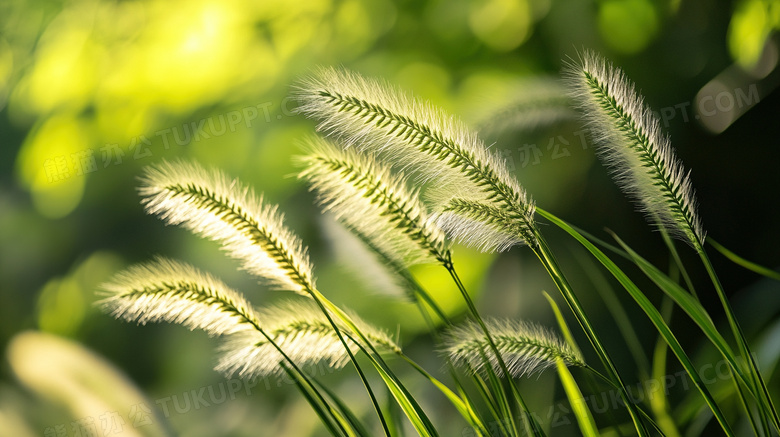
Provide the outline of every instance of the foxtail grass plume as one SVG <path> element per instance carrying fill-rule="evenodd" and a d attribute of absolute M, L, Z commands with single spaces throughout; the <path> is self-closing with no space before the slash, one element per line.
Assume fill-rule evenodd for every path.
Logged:
<path fill-rule="evenodd" d="M 449 237 L 457 240 L 465 245 L 476 248 L 484 252 L 500 252 L 534 238 L 531 230 L 522 222 L 518 221 L 503 209 L 494 205 L 460 198 L 451 198 L 441 211 L 435 215 L 435 220 L 442 228 L 446 229 Z M 517 236 L 525 236 L 521 239 Z"/>
<path fill-rule="evenodd" d="M 306 295 L 315 288 L 314 279 L 307 252 L 298 238 L 283 225 L 283 217 L 277 210 L 276 206 L 266 205 L 251 189 L 215 170 L 206 170 L 195 163 L 175 162 L 164 162 L 158 165 L 146 167 L 139 190 L 148 213 L 158 215 L 169 224 L 178 224 L 202 236 L 221 243 L 223 249 L 233 257 L 241 261 L 244 269 L 264 279 L 274 286 Z"/>
<path fill-rule="evenodd" d="M 474 126 L 478 129 L 481 135 L 495 136 L 504 132 L 533 132 L 576 117 L 576 112 L 571 109 L 571 100 L 567 93 L 566 87 L 556 78 L 543 76 L 521 79 L 514 83 L 502 86 L 495 92 L 490 93 L 484 98 L 482 103 L 478 103 L 471 118 Z"/>
<path fill-rule="evenodd" d="M 344 266 L 363 286 L 367 291 L 394 298 L 412 302 L 416 301 L 416 296 L 409 283 L 399 272 L 400 265 L 395 265 L 389 257 L 383 254 L 364 237 L 360 236 L 335 219 L 332 215 L 327 213 L 322 216 L 321 229 L 337 263 Z"/>
<path fill-rule="evenodd" d="M 363 155 L 352 149 L 344 149 L 321 137 L 310 137 L 305 144 L 306 154 L 295 159 L 303 168 L 298 177 L 307 181 L 312 191 L 316 192 L 323 210 L 332 214 L 372 247 L 395 263 L 403 267 L 422 262 L 450 262 L 450 254 L 443 232 L 430 220 L 425 206 L 421 202 L 417 191 L 409 189 L 403 176 L 396 174 L 369 155 Z"/>
<path fill-rule="evenodd" d="M 334 368 L 343 367 L 350 359 L 344 346 L 341 342 L 327 319 L 314 302 L 307 300 L 291 300 L 263 309 L 260 314 L 263 330 L 284 353 L 300 367 L 308 364 L 325 361 Z M 257 377 L 275 374 L 282 374 L 283 370 L 279 365 L 285 359 L 260 331 L 246 331 L 229 338 L 222 350 L 222 355 L 215 369 L 227 375 L 237 375 L 241 377 Z M 400 353 L 401 349 L 387 333 L 370 325 L 353 314 L 349 314 L 351 319 L 371 343 L 381 351 L 392 353 Z M 358 353 L 360 340 L 350 337 L 348 344 L 353 353 Z M 346 336 L 347 328 L 343 325 L 338 327 Z"/>
<path fill-rule="evenodd" d="M 168 322 L 180 324 L 190 329 L 200 329 L 214 336 L 235 334 L 241 332 L 254 331 L 259 324 L 259 319 L 253 308 L 240 294 L 212 276 L 184 263 L 159 257 L 153 262 L 133 266 L 115 276 L 112 282 L 105 284 L 101 287 L 105 298 L 98 302 L 99 307 L 114 317 L 141 324 L 149 322 Z"/>
<path fill-rule="evenodd" d="M 517 378 L 536 373 L 555 365 L 557 358 L 561 358 L 567 366 L 584 366 L 584 360 L 579 351 L 574 349 L 550 330 L 531 323 L 513 320 L 486 320 L 486 325 L 499 353 L 512 377 Z M 466 324 L 454 327 L 448 334 L 444 350 L 455 364 L 479 371 L 484 371 L 486 366 L 490 365 L 497 374 L 504 375 L 494 353 L 490 351 L 490 346 L 483 330 L 474 322 L 467 322 Z"/>
<path fill-rule="evenodd" d="M 402 169 L 413 169 L 434 187 L 426 192 L 426 197 L 436 206 L 446 206 L 452 198 L 461 198 L 506 209 L 513 219 L 523 224 L 528 230 L 534 226 L 534 206 L 514 177 L 510 175 L 503 160 L 489 151 L 482 141 L 461 122 L 428 103 L 406 95 L 388 84 L 368 79 L 347 71 L 328 68 L 321 70 L 301 84 L 297 92 L 301 112 L 310 117 L 319 120 L 319 130 L 342 141 L 346 147 L 354 146 L 366 153 L 381 155 L 387 161 Z M 535 244 L 533 232 L 515 236 L 518 244 L 525 242 Z M 444 228 L 457 239 L 465 233 L 459 230 Z M 492 248 L 504 243 L 483 242 L 485 247 Z M 457 224 L 455 220 L 442 220 L 442 225 Z"/>
<path fill-rule="evenodd" d="M 598 144 L 601 158 L 610 169 L 622 190 L 638 201 L 649 220 L 701 251 L 705 236 L 703 229 L 695 210 L 694 194 L 689 175 L 675 156 L 669 137 L 662 132 L 659 121 L 622 71 L 609 65 L 604 59 L 592 52 L 586 50 L 579 63 L 569 65 L 567 73 L 573 96 L 580 106 Z"/>
<path fill-rule="evenodd" d="M 286 302 L 257 311 L 239 294 L 217 279 L 187 264 L 158 257 L 154 262 L 133 266 L 115 276 L 114 280 L 102 287 L 105 298 L 98 303 L 104 311 L 118 318 L 142 324 L 149 322 L 171 322 L 193 329 L 200 329 L 213 336 L 225 336 L 216 370 L 229 375 L 236 373 L 243 377 L 252 377 L 284 373 L 280 365 L 285 359 L 275 346 L 280 347 L 297 366 L 326 360 L 331 366 L 342 367 L 350 358 L 328 320 L 313 301 L 307 300 Z M 371 343 L 389 352 L 400 353 L 400 348 L 387 334 L 352 315 L 352 319 Z M 358 351 L 358 343 L 352 342 L 353 353 Z"/>

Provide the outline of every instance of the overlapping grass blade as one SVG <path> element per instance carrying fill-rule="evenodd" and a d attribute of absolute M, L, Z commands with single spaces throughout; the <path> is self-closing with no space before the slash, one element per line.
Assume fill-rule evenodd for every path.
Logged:
<path fill-rule="evenodd" d="M 339 417 L 339 413 L 335 410 L 326 405 L 311 392 L 312 387 L 307 385 L 301 374 L 290 369 L 282 363 L 281 368 L 291 379 L 320 419 L 332 436 L 354 437 L 353 433 L 348 432 L 344 425 L 346 425 L 345 421 Z"/>
<path fill-rule="evenodd" d="M 727 435 L 733 435 L 729 424 L 726 420 L 719 406 L 715 401 L 682 347 L 660 313 L 644 294 L 616 264 L 586 238 L 567 223 L 546 211 L 538 208 L 538 213 L 573 237 L 591 253 L 618 281 L 646 314 L 685 369 L 700 392 Z M 676 288 L 670 288 L 671 298 L 681 306 L 705 332 L 713 336 L 716 346 L 724 347 L 724 353 L 733 358 L 733 354 L 712 323 L 709 317 L 697 301 L 675 283 L 669 281 Z"/>
<path fill-rule="evenodd" d="M 326 386 L 315 379 L 313 380 L 319 389 L 322 390 L 335 405 L 340 422 L 346 427 L 347 425 L 351 428 L 348 432 L 349 435 L 363 437 L 371 437 L 371 433 L 368 432 L 362 423 L 348 406 L 342 401 L 338 395 Z"/>
<path fill-rule="evenodd" d="M 587 437 L 599 437 L 600 435 L 592 415 L 580 390 L 562 358 L 556 358 L 556 365 L 558 370 L 559 376 L 573 411 L 577 420 L 580 431 Z"/>

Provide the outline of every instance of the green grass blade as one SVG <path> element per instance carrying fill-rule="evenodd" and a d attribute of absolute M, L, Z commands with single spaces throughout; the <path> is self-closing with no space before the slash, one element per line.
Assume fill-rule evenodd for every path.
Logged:
<path fill-rule="evenodd" d="M 754 272 L 766 277 L 780 281 L 780 273 L 742 258 L 715 241 L 710 236 L 705 240 L 708 243 L 719 252 L 734 263 Z"/>
<path fill-rule="evenodd" d="M 469 371 L 472 375 L 474 384 L 485 403 L 495 423 L 502 423 L 501 415 L 498 410 L 497 400 L 495 398 L 495 394 L 490 390 L 485 382 L 479 375 L 476 369 L 470 368 Z M 485 436 L 490 436 L 490 432 L 486 430 Z"/>
<path fill-rule="evenodd" d="M 342 314 L 344 318 L 349 319 L 349 328 L 358 334 L 363 341 L 370 345 L 370 343 L 361 332 L 354 324 L 343 312 L 330 302 L 317 290 L 313 288 L 306 289 L 313 298 L 325 316 L 342 344 L 359 376 L 366 391 L 369 396 L 375 411 L 379 419 L 386 437 L 391 437 L 386 420 L 373 391 L 361 367 L 357 361 L 352 351 L 346 342 L 341 331 L 332 318 L 331 313 L 331 307 L 338 309 L 340 314 Z M 372 351 L 378 356 L 375 350 Z M 360 343 L 356 342 L 359 347 Z M 372 355 L 366 354 L 370 357 Z"/>
<path fill-rule="evenodd" d="M 547 300 L 553 311 L 557 321 L 562 334 L 569 345 L 576 351 L 580 350 L 562 314 L 559 307 L 552 297 L 545 291 L 543 291 L 543 295 Z"/>
<path fill-rule="evenodd" d="M 687 372 L 711 409 L 727 435 L 733 435 L 729 425 L 719 407 L 702 381 L 698 373 L 660 313 L 650 301 L 622 270 L 599 249 L 564 221 L 545 211 L 537 209 L 537 212 L 568 233 L 585 247 L 618 281 L 646 314 L 664 339 Z M 698 303 L 689 294 L 675 284 L 671 283 L 677 287 L 675 295 L 689 307 L 698 308 L 693 305 Z M 693 308 L 691 313 L 698 314 L 703 323 L 714 331 L 715 337 L 720 337 L 706 313 L 702 315 Z M 728 353 L 728 345 L 721 341 Z"/>
<path fill-rule="evenodd" d="M 780 432 L 780 418 L 774 405 L 762 375 L 755 360 L 743 331 L 736 317 L 719 279 L 704 248 L 700 246 L 699 255 L 709 275 L 727 317 L 728 322 L 742 354 L 745 360 L 750 378 L 753 385 L 747 386 L 755 391 L 759 404 L 759 414 L 767 432 L 771 432 L 767 422 L 768 420 L 767 416 L 771 415 L 776 432 Z"/>
<path fill-rule="evenodd" d="M 661 227 L 659 230 L 665 244 L 669 250 L 670 254 L 684 281 L 690 293 L 698 300 L 699 299 L 689 275 L 681 259 L 672 239 L 666 230 L 667 229 Z"/>
<path fill-rule="evenodd" d="M 310 390 L 312 390 L 301 378 L 299 373 L 292 370 L 282 362 L 281 367 L 294 382 L 296 386 L 315 412 L 320 418 L 322 422 L 333 436 L 354 436 L 354 434 L 348 433 L 343 426 L 344 424 L 337 416 L 334 411 L 317 400 Z M 338 425 L 333 423 L 331 418 L 337 421 Z"/>
<path fill-rule="evenodd" d="M 640 416 L 638 409 L 631 400 L 621 376 L 603 344 L 593 328 L 591 323 L 569 283 L 562 271 L 554 255 L 542 235 L 537 233 L 536 238 L 539 245 L 533 250 L 544 266 L 560 291 L 587 337 L 592 346 L 597 353 L 600 360 L 606 369 L 611 380 L 615 385 L 631 418 L 636 431 L 641 436 L 649 436 L 648 431 Z"/>
<path fill-rule="evenodd" d="M 648 394 L 650 407 L 654 415 L 659 426 L 668 437 L 681 437 L 674 420 L 670 414 L 670 406 L 666 394 L 666 382 L 667 368 L 666 364 L 668 347 L 663 338 L 659 338 L 655 346 L 653 356 L 652 375 L 653 381 L 662 381 L 655 391 Z M 672 303 L 669 299 L 663 303 Z"/>
<path fill-rule="evenodd" d="M 355 335 L 362 341 L 356 343 L 364 352 L 406 415 L 417 432 L 424 437 L 438 436 L 438 433 L 428 417 L 414 398 L 387 365 L 362 332 L 354 323 L 350 317 L 318 291 L 314 290 L 312 294 L 318 301 L 322 303 L 326 310 L 336 316 Z"/>
<path fill-rule="evenodd" d="M 427 379 L 444 394 L 463 417 L 474 427 L 481 430 L 486 430 L 485 424 L 479 419 L 475 411 L 469 403 L 464 402 L 464 400 L 445 385 L 426 371 L 408 356 L 401 354 L 401 357 L 407 362 L 424 377 Z"/>
<path fill-rule="evenodd" d="M 558 358 L 557 363 L 558 373 L 567 396 L 578 423 L 580 429 L 584 437 L 600 437 L 597 426 L 584 398 L 575 381 L 562 359 Z"/>
<path fill-rule="evenodd" d="M 599 295 L 604 302 L 608 310 L 616 324 L 636 364 L 641 376 L 649 376 L 650 370 L 649 360 L 640 341 L 633 324 L 623 305 L 618 298 L 612 286 L 602 272 L 587 253 L 577 247 L 576 250 L 572 250 L 574 256 L 582 266 L 585 272 Z"/>
<path fill-rule="evenodd" d="M 314 378 L 313 380 L 316 384 L 331 400 L 335 405 L 340 416 L 340 421 L 344 426 L 348 425 L 352 429 L 347 431 L 349 435 L 371 437 L 371 433 L 366 430 L 362 423 L 354 414 L 348 406 L 340 399 L 338 395 Z"/>
<path fill-rule="evenodd" d="M 709 315 L 699 302 L 657 268 L 635 252 L 618 237 L 613 235 L 620 246 L 627 252 L 638 267 L 695 322 L 737 373 L 737 375 L 748 387 L 752 386 L 742 372 L 734 352 L 720 333 Z"/>
<path fill-rule="evenodd" d="M 486 366 L 486 372 L 491 389 L 491 393 L 494 393 L 499 408 L 501 413 L 499 417 L 498 423 L 507 435 L 519 435 L 508 398 L 506 395 L 506 391 L 502 385 L 500 380 L 493 370 L 491 366 Z M 486 362 L 490 361 L 483 350 L 481 350 L 482 359 Z M 511 378 L 507 373 L 507 377 L 513 385 Z M 511 432 L 508 427 L 511 426 Z"/>
<path fill-rule="evenodd" d="M 780 420 L 769 396 L 766 386 L 748 349 L 743 335 L 733 316 L 730 316 L 730 324 L 736 331 L 735 335 L 746 356 L 744 359 L 749 373 L 745 375 L 739 361 L 717 329 L 709 316 L 700 304 L 673 281 L 654 266 L 640 256 L 615 235 L 612 235 L 615 239 L 647 276 L 685 311 L 703 331 L 728 362 L 732 373 L 738 377 L 759 404 L 759 412 L 762 416 L 762 421 L 767 413 L 771 414 L 776 428 L 780 430 Z M 742 395 L 739 386 L 736 389 L 740 398 L 746 409 L 746 414 L 750 414 L 750 409 Z M 700 252 L 711 275 L 714 275 L 704 253 Z M 724 306 L 729 306 L 724 296 L 720 296 Z"/>
<path fill-rule="evenodd" d="M 507 379 L 509 388 L 523 415 L 523 422 L 526 432 L 537 437 L 544 436 L 544 432 L 533 415 L 529 411 L 525 402 L 511 378 L 511 375 L 484 322 L 478 312 L 469 294 L 451 263 L 444 265 L 458 288 L 469 309 L 485 335 L 491 349 L 491 353 L 495 355 L 496 360 Z M 515 430 L 516 428 L 515 420 L 510 408 L 507 418 Z M 491 366 L 487 366 L 487 371 L 489 375 L 493 373 Z"/>

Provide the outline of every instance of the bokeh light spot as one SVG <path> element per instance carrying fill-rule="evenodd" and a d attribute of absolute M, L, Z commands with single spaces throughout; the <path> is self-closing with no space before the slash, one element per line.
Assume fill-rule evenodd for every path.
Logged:
<path fill-rule="evenodd" d="M 48 119 L 35 131 L 29 136 L 19 153 L 16 164 L 20 183 L 30 190 L 33 202 L 37 211 L 49 218 L 58 218 L 66 216 L 76 208 L 82 198 L 86 174 L 97 169 L 92 166 L 92 159 L 99 159 L 96 155 L 97 151 L 91 148 L 91 140 L 88 127 L 76 117 L 69 115 L 59 115 Z"/>
<path fill-rule="evenodd" d="M 603 40 L 614 50 L 627 54 L 636 53 L 645 48 L 656 34 L 658 29 L 658 18 L 657 13 L 652 4 L 645 0 L 607 0 L 600 4 L 598 16 L 598 27 Z"/>
<path fill-rule="evenodd" d="M 758 62 L 761 57 L 766 40 L 774 26 L 778 26 L 777 17 L 772 17 L 769 12 L 774 9 L 776 15 L 780 15 L 780 1 L 767 2 L 760 0 L 747 0 L 739 3 L 732 17 L 728 31 L 728 46 L 733 59 L 741 66 L 746 69 L 752 69 Z"/>
<path fill-rule="evenodd" d="M 469 16 L 469 25 L 474 34 L 487 45 L 497 51 L 509 51 L 521 45 L 531 35 L 532 12 L 526 0 L 478 0 L 473 3 Z"/>

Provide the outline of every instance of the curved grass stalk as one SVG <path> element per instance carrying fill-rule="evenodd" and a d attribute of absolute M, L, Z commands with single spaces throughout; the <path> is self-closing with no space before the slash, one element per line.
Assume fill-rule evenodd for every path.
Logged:
<path fill-rule="evenodd" d="M 579 232 L 567 223 L 546 211 L 538 208 L 538 213 L 573 237 L 589 251 L 619 282 L 645 313 L 662 336 L 689 375 L 726 434 L 730 436 L 734 435 L 718 404 L 707 389 L 697 371 L 662 316 L 649 300 L 625 273 L 599 249 Z M 713 344 L 723 349 L 724 358 L 733 356 L 725 341 L 717 341 L 717 331 L 714 326 L 709 327 L 706 322 L 712 323 L 707 316 L 695 310 L 697 302 L 687 293 L 680 289 L 678 293 L 670 295 L 702 328 L 706 335 L 713 336 Z M 664 291 L 668 289 L 661 287 Z"/>
<path fill-rule="evenodd" d="M 696 213 L 694 195 L 689 176 L 675 156 L 669 138 L 662 134 L 659 122 L 621 70 L 612 67 L 602 58 L 590 51 L 582 53 L 579 64 L 571 63 L 566 71 L 574 99 L 578 102 L 599 146 L 599 155 L 609 168 L 621 189 L 639 203 L 650 221 L 679 237 L 698 250 L 698 241 L 704 241 L 705 235 L 699 218 Z"/>
<path fill-rule="evenodd" d="M 351 228 L 384 258 L 391 260 L 390 266 L 406 267 L 410 263 L 408 253 L 417 253 L 419 259 L 432 258 L 451 270 L 451 253 L 444 242 L 443 235 L 436 223 L 427 216 L 427 210 L 418 199 L 417 192 L 407 192 L 404 179 L 394 174 L 371 157 L 339 149 L 327 141 L 314 139 L 309 142 L 309 154 L 297 160 L 306 166 L 299 176 L 308 181 L 317 193 L 324 208 L 335 212 L 342 222 Z M 526 416 L 531 417 L 519 392 L 510 384 L 515 398 Z M 503 396 L 502 406 L 507 419 L 514 423 L 511 409 Z M 540 428 L 534 423 L 534 434 L 540 434 Z M 480 317 L 472 304 L 471 309 L 476 318 Z M 493 348 L 498 361 L 502 361 L 498 351 Z"/>
<path fill-rule="evenodd" d="M 535 207 L 515 178 L 510 176 L 501 160 L 490 154 L 482 142 L 462 124 L 429 105 L 408 97 L 384 84 L 368 80 L 351 73 L 329 69 L 321 72 L 301 85 L 298 96 L 303 114 L 320 120 L 319 129 L 346 142 L 389 157 L 437 182 L 443 189 L 435 190 L 434 198 L 438 204 L 445 205 L 455 197 L 498 208 L 504 212 L 518 228 L 527 230 L 517 237 L 529 246 L 543 263 L 568 302 L 611 376 L 620 387 L 625 386 L 567 283 L 536 228 L 533 215 Z M 471 310 L 489 340 L 489 333 L 450 263 L 445 265 Z M 621 394 L 638 432 L 642 436 L 647 435 L 638 413 L 623 388 Z M 490 340 L 491 352 L 500 357 L 494 343 Z M 515 396 L 522 405 L 516 387 L 512 386 Z M 490 225 L 473 220 L 489 229 Z M 485 247 L 491 246 L 483 241 Z"/>
<path fill-rule="evenodd" d="M 386 435 L 389 434 L 385 418 L 365 375 L 340 330 L 322 304 L 319 298 L 320 294 L 316 289 L 307 254 L 299 240 L 283 225 L 281 217 L 274 206 L 264 205 L 252 190 L 234 181 L 230 182 L 222 173 L 215 171 L 209 172 L 196 165 L 179 162 L 171 164 L 165 162 L 158 167 L 148 167 L 140 191 L 149 212 L 159 215 L 171 224 L 180 224 L 196 233 L 220 242 L 231 255 L 242 260 L 246 269 L 281 287 L 315 299 L 329 322 L 354 366 L 369 396 Z M 416 417 L 424 416 L 418 405 L 414 412 L 406 411 Z M 375 366 L 381 374 L 390 369 Z"/>
<path fill-rule="evenodd" d="M 705 241 L 727 258 L 736 264 L 741 266 L 760 275 L 780 281 L 780 273 L 742 258 L 711 238 L 709 238 Z"/>
<path fill-rule="evenodd" d="M 728 322 L 739 346 L 740 352 L 747 363 L 750 380 L 751 385 L 757 397 L 759 404 L 758 410 L 762 421 L 767 422 L 767 415 L 772 421 L 776 432 L 780 433 L 780 417 L 769 392 L 765 382 L 742 329 L 738 322 L 720 281 L 706 253 L 703 248 L 703 242 L 699 242 L 701 250 L 699 252 L 700 257 L 707 271 L 726 314 Z M 765 425 L 766 432 L 770 432 L 769 426 Z"/>
<path fill-rule="evenodd" d="M 776 430 L 780 432 L 780 419 L 746 340 L 718 278 L 704 249 L 705 236 L 700 220 L 695 212 L 695 201 L 689 176 L 675 157 L 668 137 L 661 133 L 660 124 L 622 72 L 609 66 L 603 59 L 591 52 L 585 52 L 581 57 L 580 65 L 571 65 L 568 72 L 575 97 L 586 111 L 585 116 L 596 129 L 596 137 L 602 147 L 601 157 L 612 170 L 620 187 L 640 202 L 651 220 L 671 233 L 680 237 L 696 250 L 713 284 L 741 353 L 748 363 L 749 386 L 756 395 L 760 405 L 759 410 L 764 421 L 767 415 L 771 415 Z"/>
<path fill-rule="evenodd" d="M 641 376 L 645 377 L 649 375 L 649 359 L 644 351 L 636 331 L 632 323 L 628 314 L 623 307 L 610 283 L 599 269 L 597 264 L 589 257 L 587 252 L 575 248 L 572 252 L 575 258 L 579 261 L 590 281 L 596 290 L 617 325 L 622 336 L 636 364 Z"/>
<path fill-rule="evenodd" d="M 315 288 L 312 292 L 312 296 L 328 319 L 333 327 L 337 326 L 330 315 L 332 314 L 345 324 L 347 330 L 353 334 L 360 340 L 358 347 L 369 352 L 367 355 L 371 362 L 382 378 L 417 431 L 424 436 L 439 436 L 432 424 L 419 405 L 382 359 L 367 337 L 347 314 L 318 291 Z M 349 351 L 341 333 L 337 330 L 338 335 Z M 384 424 L 386 433 L 389 432 Z"/>
<path fill-rule="evenodd" d="M 452 263 L 444 265 L 444 266 L 450 274 L 468 307 L 485 336 L 491 353 L 502 372 L 506 375 L 511 375 L 511 374 L 487 326 L 479 314 L 468 292 L 456 272 Z M 509 385 L 517 402 L 518 402 L 524 415 L 524 424 L 526 427 L 526 431 L 535 435 L 544 435 L 543 431 L 527 407 L 515 384 L 510 381 Z M 494 373 L 488 372 L 489 376 Z"/>
<path fill-rule="evenodd" d="M 237 353 L 246 365 L 252 365 L 256 370 L 252 375 L 273 373 L 280 368 L 295 378 L 301 391 L 325 425 L 334 434 L 346 434 L 346 430 L 335 420 L 335 412 L 309 379 L 296 364 L 296 360 L 329 359 L 337 362 L 342 360 L 330 353 L 310 353 L 311 341 L 319 343 L 324 339 L 323 332 L 313 332 L 315 339 L 310 339 L 311 333 L 301 331 L 289 332 L 285 335 L 272 337 L 259 321 L 264 318 L 254 310 L 242 296 L 215 278 L 187 264 L 158 257 L 154 262 L 133 266 L 115 276 L 113 282 L 102 285 L 106 297 L 98 303 L 104 310 L 119 318 L 140 323 L 166 321 L 180 324 L 190 329 L 202 329 L 211 335 L 226 336 L 228 340 L 223 348 L 222 362 Z M 242 339 L 261 337 L 277 355 L 275 359 L 261 353 L 261 365 L 256 365 L 257 360 L 247 356 L 244 350 L 235 348 L 237 338 Z M 300 307 L 281 307 L 268 310 L 276 319 L 293 318 L 300 313 Z M 279 345 L 280 341 L 292 349 L 295 359 L 291 358 Z M 232 373 L 231 369 L 221 369 L 218 364 L 217 369 L 227 373 Z M 308 337 L 301 344 L 301 335 Z M 254 343 L 249 345 L 250 350 L 256 348 Z M 288 331 L 295 328 L 287 325 Z"/>
<path fill-rule="evenodd" d="M 613 362 L 594 330 L 587 316 L 557 262 L 546 242 L 539 233 L 537 240 L 540 244 L 534 252 L 550 275 L 572 311 L 606 369 L 613 383 L 617 386 L 636 428 L 640 436 L 649 435 L 634 404 L 630 402 L 630 397 L 626 390 L 626 386 Z"/>

